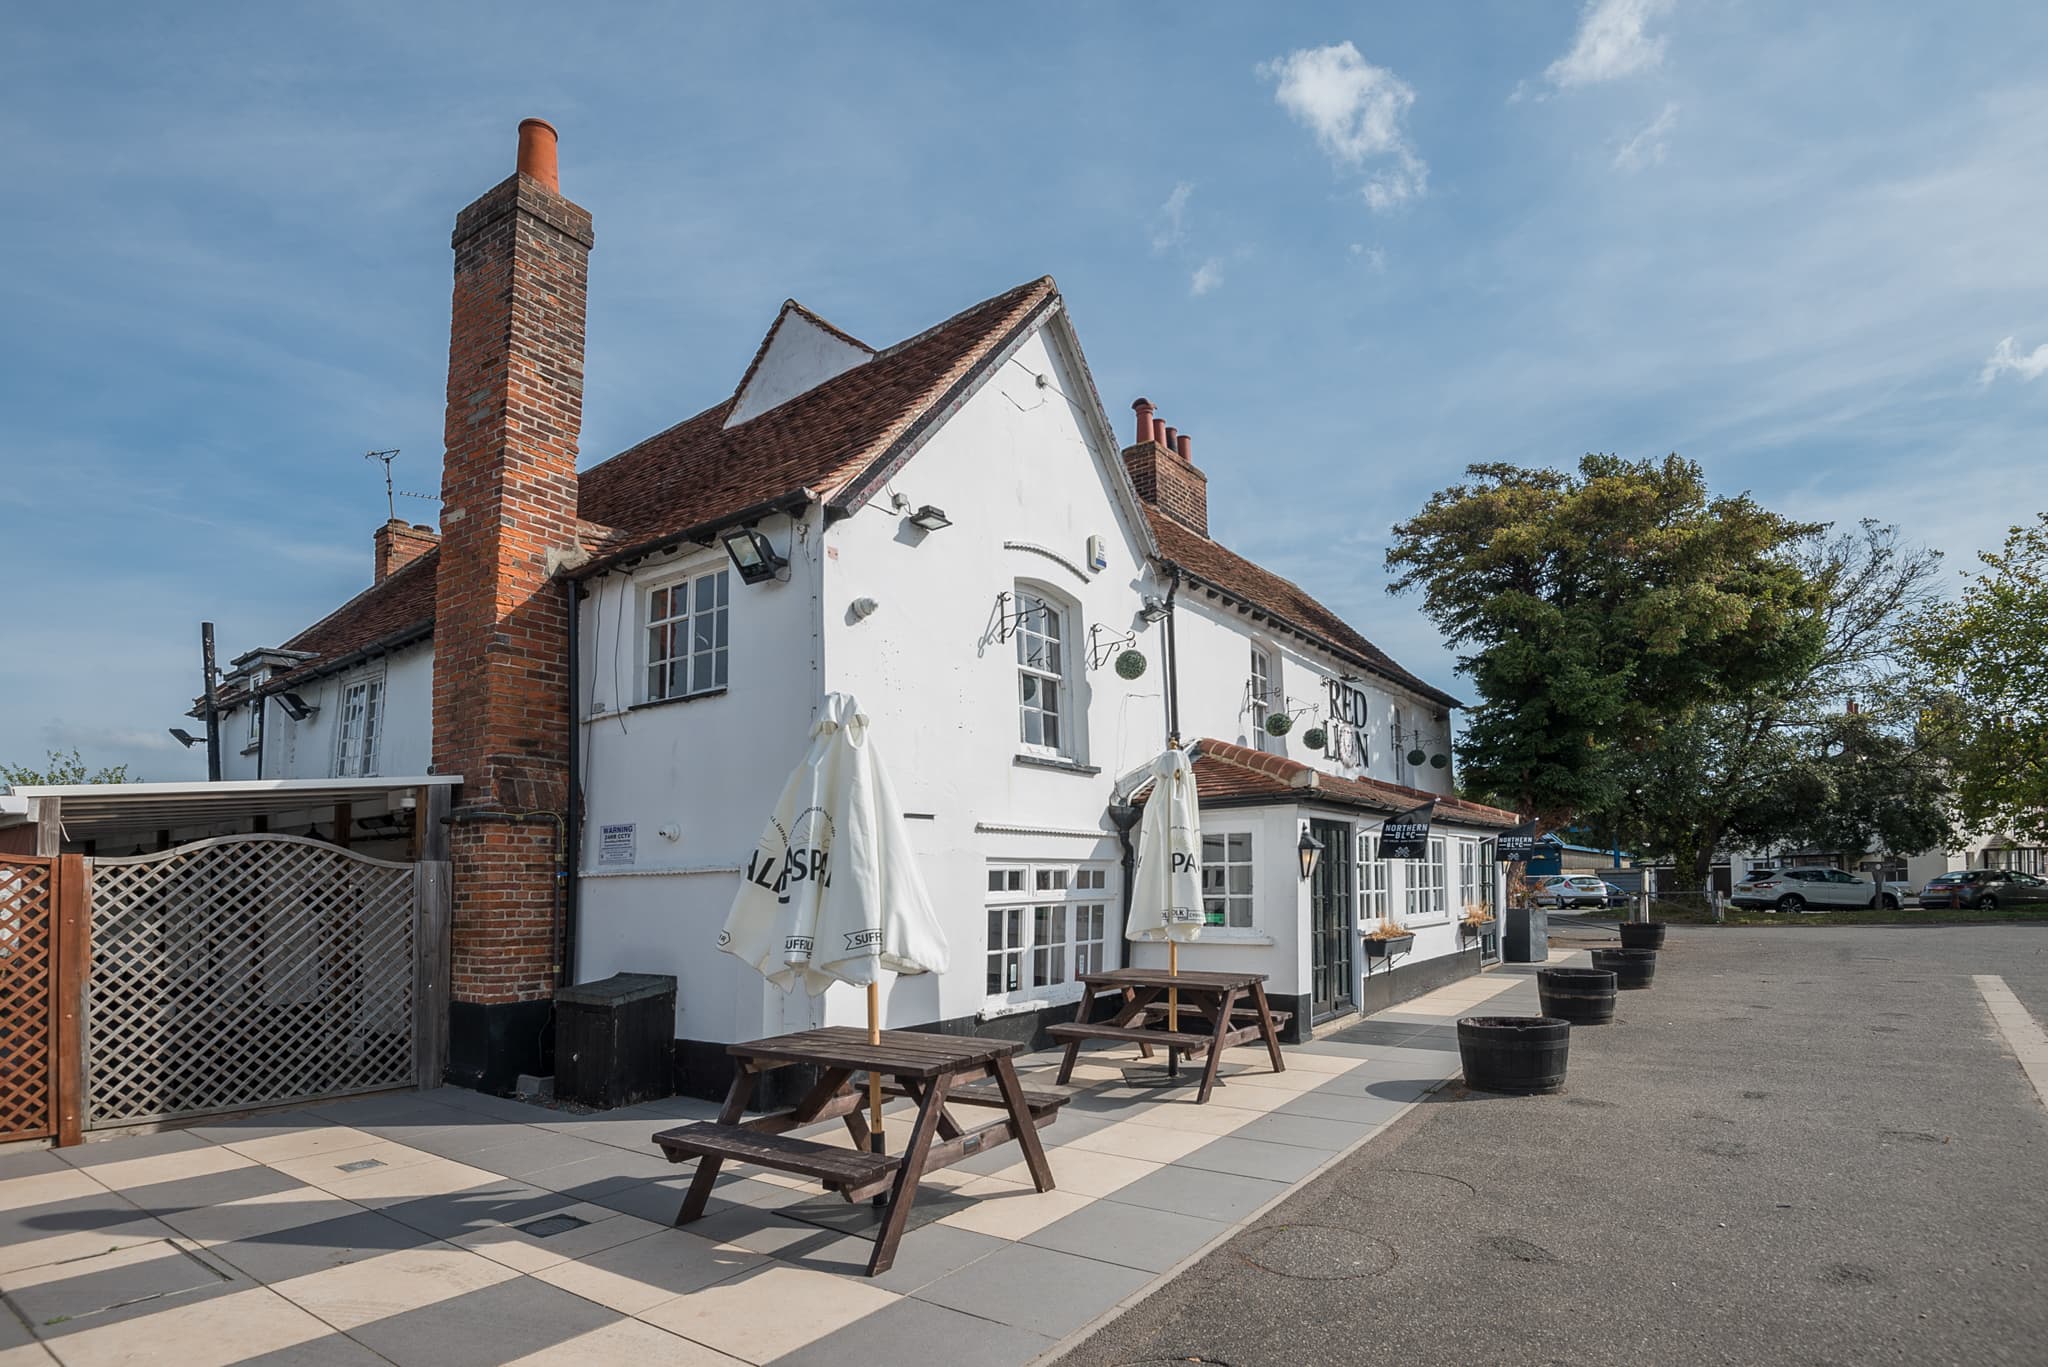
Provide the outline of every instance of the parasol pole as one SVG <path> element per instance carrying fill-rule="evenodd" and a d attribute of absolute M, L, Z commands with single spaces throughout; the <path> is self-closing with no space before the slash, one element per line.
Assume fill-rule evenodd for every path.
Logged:
<path fill-rule="evenodd" d="M 870 1067 L 868 1081 L 871 1132 L 870 1151 L 878 1155 L 885 1153 L 883 1133 L 883 1108 L 880 1072 Z M 880 1045 L 878 982 L 871 980 L 866 984 L 868 1024 L 868 1042 L 872 1045 Z"/>

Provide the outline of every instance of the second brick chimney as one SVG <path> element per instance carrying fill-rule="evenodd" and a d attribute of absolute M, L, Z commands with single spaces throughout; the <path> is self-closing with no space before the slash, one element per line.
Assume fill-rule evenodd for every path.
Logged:
<path fill-rule="evenodd" d="M 1153 404 L 1141 397 L 1132 404 L 1136 417 L 1136 440 L 1121 453 L 1139 496 L 1203 537 L 1208 536 L 1206 476 L 1191 463 L 1191 437 L 1168 426 L 1155 413 Z"/>
<path fill-rule="evenodd" d="M 381 583 L 393 573 L 416 560 L 439 543 L 438 533 L 430 526 L 423 524 L 408 524 L 403 519 L 393 518 L 374 532 L 374 583 Z"/>
<path fill-rule="evenodd" d="M 567 614 L 553 565 L 576 548 L 577 460 L 583 384 L 587 263 L 593 240 L 590 214 L 559 194 L 555 129 L 531 118 L 521 124 L 517 171 L 458 214 L 452 240 L 455 257 L 434 652 L 433 761 L 436 772 L 463 780 L 450 828 L 452 919 L 450 1080 L 489 1091 L 508 1091 L 520 1072 L 543 1073 L 542 1038 L 556 983 L 560 907 L 556 873 L 568 793 Z"/>

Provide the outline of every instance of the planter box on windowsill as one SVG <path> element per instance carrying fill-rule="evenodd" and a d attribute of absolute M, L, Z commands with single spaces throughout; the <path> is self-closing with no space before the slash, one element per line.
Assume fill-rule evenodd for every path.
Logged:
<path fill-rule="evenodd" d="M 1498 923 L 1496 918 L 1489 918 L 1482 921 L 1460 921 L 1460 933 L 1475 936 L 1481 936 L 1496 927 Z"/>
<path fill-rule="evenodd" d="M 1389 957 L 1411 951 L 1416 937 L 1411 933 L 1402 936 L 1388 938 L 1366 937 L 1364 941 L 1365 953 L 1368 958 Z"/>

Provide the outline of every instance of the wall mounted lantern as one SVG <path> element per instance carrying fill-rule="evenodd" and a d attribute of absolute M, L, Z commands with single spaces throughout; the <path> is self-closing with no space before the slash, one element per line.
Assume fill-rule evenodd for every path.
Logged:
<path fill-rule="evenodd" d="M 1312 878 L 1317 868 L 1324 849 L 1323 844 L 1314 837 L 1308 827 L 1304 826 L 1298 846 L 1298 853 L 1301 878 L 1306 881 Z"/>
<path fill-rule="evenodd" d="M 951 525 L 951 521 L 939 507 L 927 504 L 920 507 L 913 513 L 909 514 L 908 520 L 914 525 L 928 532 L 942 529 Z"/>
<path fill-rule="evenodd" d="M 754 527 L 741 527 L 725 533 L 721 540 L 744 583 L 753 584 L 784 578 L 788 563 L 773 547 L 764 534 Z"/>

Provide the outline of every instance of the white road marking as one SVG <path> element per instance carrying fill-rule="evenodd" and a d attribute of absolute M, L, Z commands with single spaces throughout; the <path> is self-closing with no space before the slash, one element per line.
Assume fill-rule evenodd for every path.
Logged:
<path fill-rule="evenodd" d="M 2003 1037 L 2016 1056 L 2031 1082 L 2041 1103 L 2048 1108 L 2048 1035 L 2008 987 L 2002 977 L 1994 975 L 1975 975 L 1974 980 Z"/>

